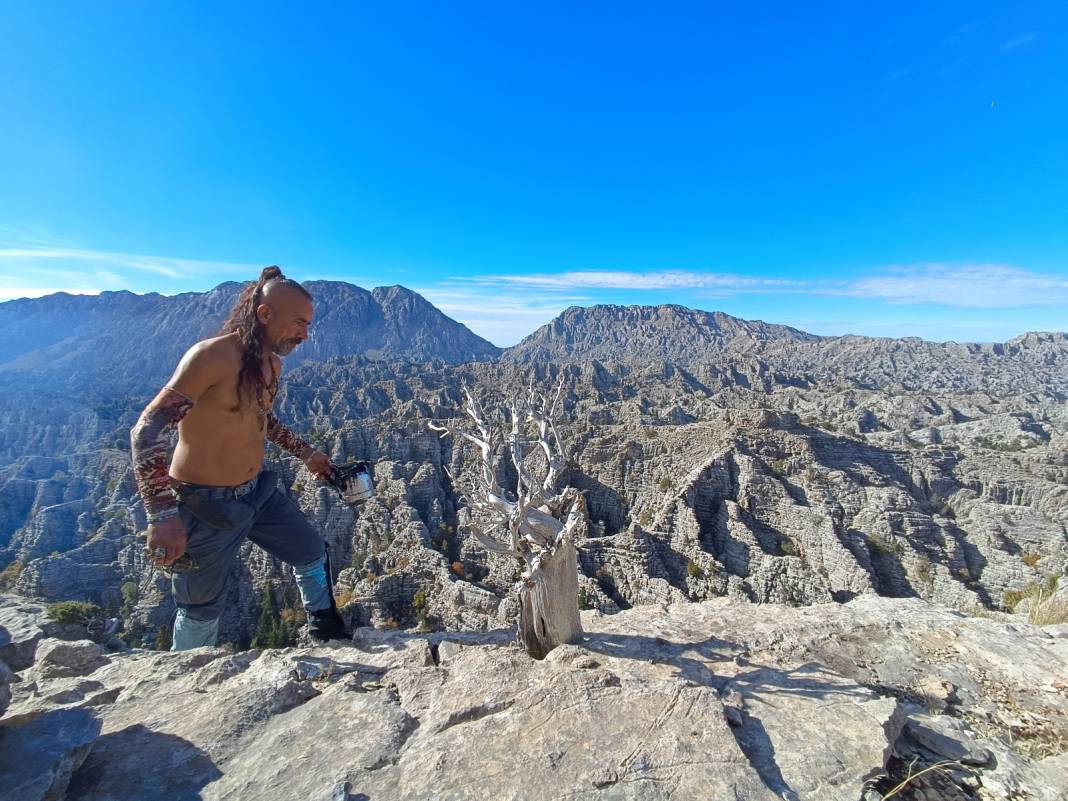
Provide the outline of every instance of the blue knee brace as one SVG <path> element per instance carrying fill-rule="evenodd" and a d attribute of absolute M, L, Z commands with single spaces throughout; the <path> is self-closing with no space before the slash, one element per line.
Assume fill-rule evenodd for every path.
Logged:
<path fill-rule="evenodd" d="M 326 572 L 326 556 L 306 564 L 293 566 L 296 581 L 305 610 L 310 612 L 325 609 L 331 606 L 332 602 L 330 586 Z"/>

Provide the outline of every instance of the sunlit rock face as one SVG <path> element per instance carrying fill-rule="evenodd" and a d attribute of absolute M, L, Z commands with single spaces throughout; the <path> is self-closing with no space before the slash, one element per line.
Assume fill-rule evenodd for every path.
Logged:
<path fill-rule="evenodd" d="M 0 677 L 10 681 L 10 703 L 0 725 L 0 764 L 6 780 L 37 793 L 19 797 L 127 800 L 151 797 L 163 785 L 174 798 L 453 798 L 725 798 L 853 801 L 897 784 L 905 767 L 957 758 L 961 767 L 917 781 L 906 798 L 1063 798 L 1065 757 L 1058 749 L 1068 731 L 1068 704 L 1061 685 L 1068 672 L 1068 638 L 1026 625 L 970 617 L 918 600 L 864 596 L 849 602 L 796 607 L 728 599 L 640 607 L 612 615 L 584 611 L 582 642 L 555 648 L 543 661 L 531 660 L 514 641 L 515 630 L 421 633 L 358 629 L 352 641 L 329 647 L 250 650 L 203 649 L 181 653 L 107 649 L 75 629 L 37 639 L 30 663 Z M 24 600 L 0 596 L 0 616 L 16 631 L 40 629 L 40 612 Z"/>
<path fill-rule="evenodd" d="M 490 406 L 506 403 L 532 381 L 548 389 L 565 381 L 559 429 L 571 461 L 563 480 L 583 491 L 589 515 L 577 534 L 582 605 L 605 611 L 726 596 L 756 602 L 804 605 L 867 595 L 918 597 L 965 610 L 1002 608 L 1010 595 L 1064 571 L 1068 520 L 1068 339 L 1062 334 L 1026 334 L 1007 343 L 981 345 L 848 337 L 816 337 L 793 329 L 676 307 L 602 307 L 570 311 L 502 355 L 399 286 L 373 290 L 324 282 L 309 284 L 317 300 L 318 329 L 288 365 L 277 403 L 280 416 L 336 459 L 374 460 L 377 495 L 362 507 L 349 507 L 290 458 L 271 453 L 268 466 L 330 544 L 337 591 L 354 623 L 478 630 L 511 623 L 515 563 L 488 554 L 467 536 L 463 496 L 477 465 L 469 452 L 429 431 L 428 420 L 460 420 L 464 381 Z M 24 318 L 0 305 L 0 326 L 56 326 L 34 349 L 8 353 L 0 366 L 5 422 L 0 428 L 0 565 L 10 586 L 41 599 L 94 599 L 149 642 L 174 613 L 165 578 L 145 564 L 135 534 L 146 526 L 129 469 L 127 428 L 186 345 L 173 335 L 177 324 L 189 342 L 218 325 L 239 287 L 225 284 L 210 293 L 166 298 L 115 293 L 97 298 L 24 302 Z M 265 587 L 293 591 L 288 570 L 249 545 L 232 568 L 223 640 L 245 643 L 252 634 Z M 25 385 L 60 386 L 68 348 L 87 356 L 93 391 L 63 396 L 58 418 Z M 138 336 L 107 333 L 126 320 L 146 322 Z M 499 468 L 502 487 L 516 483 L 504 459 Z"/>

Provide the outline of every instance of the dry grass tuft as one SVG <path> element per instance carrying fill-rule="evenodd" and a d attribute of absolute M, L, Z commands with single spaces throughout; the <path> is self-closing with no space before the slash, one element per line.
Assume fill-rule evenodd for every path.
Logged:
<path fill-rule="evenodd" d="M 1053 592 L 1040 592 L 1037 597 L 1033 598 L 1029 606 L 1028 613 L 1029 622 L 1034 625 L 1041 626 L 1068 623 L 1068 599 L 1063 596 L 1054 597 Z"/>

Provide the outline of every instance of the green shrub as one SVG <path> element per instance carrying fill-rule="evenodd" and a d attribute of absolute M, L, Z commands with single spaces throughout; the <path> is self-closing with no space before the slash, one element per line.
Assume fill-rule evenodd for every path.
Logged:
<path fill-rule="evenodd" d="M 669 477 L 665 477 L 660 480 L 659 485 L 659 489 L 664 492 L 667 492 L 671 490 L 673 486 L 673 483 Z"/>
<path fill-rule="evenodd" d="M 904 552 L 904 545 L 895 537 L 894 537 L 877 533 L 869 535 L 869 542 L 871 550 L 877 553 L 891 554 L 897 556 L 901 556 Z"/>
<path fill-rule="evenodd" d="M 102 612 L 100 606 L 95 603 L 86 601 L 63 601 L 47 605 L 46 613 L 49 618 L 61 624 L 79 624 L 84 625 L 90 621 L 101 616 Z"/>
<path fill-rule="evenodd" d="M 123 603 L 124 609 L 128 610 L 135 606 L 138 600 L 139 592 L 137 583 L 131 581 L 127 581 L 121 585 L 121 592 L 123 599 Z"/>
<path fill-rule="evenodd" d="M 591 608 L 589 601 L 587 590 L 583 587 L 579 589 L 578 596 L 578 605 L 581 611 Z"/>
<path fill-rule="evenodd" d="M 412 602 L 412 607 L 417 610 L 424 609 L 427 603 L 427 596 L 425 590 L 421 589 L 415 593 Z"/>
<path fill-rule="evenodd" d="M 786 467 L 785 460 L 780 458 L 772 461 L 769 466 L 772 472 L 777 475 L 780 476 L 784 475 L 786 471 Z"/>
<path fill-rule="evenodd" d="M 699 566 L 695 562 L 691 560 L 687 566 L 687 571 L 688 575 L 692 578 L 698 578 L 702 576 L 703 572 Z"/>
<path fill-rule="evenodd" d="M 779 544 L 781 554 L 787 556 L 795 556 L 798 554 L 799 550 L 795 542 L 789 538 L 784 538 Z"/>
<path fill-rule="evenodd" d="M 5 590 L 13 588 L 19 577 L 23 568 L 23 564 L 16 560 L 10 564 L 2 571 L 0 571 L 0 590 Z"/>
<path fill-rule="evenodd" d="M 260 609 L 260 615 L 256 631 L 251 642 L 252 648 L 280 648 L 294 645 L 299 628 L 304 619 L 303 611 L 287 605 L 280 610 L 270 587 L 265 589 Z"/>

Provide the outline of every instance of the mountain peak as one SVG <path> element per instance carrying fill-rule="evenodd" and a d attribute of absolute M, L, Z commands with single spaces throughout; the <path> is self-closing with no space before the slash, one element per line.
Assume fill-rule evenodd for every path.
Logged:
<path fill-rule="evenodd" d="M 709 312 L 674 304 L 620 306 L 611 303 L 586 307 L 570 307 L 505 353 L 508 358 L 519 361 L 589 359 L 624 362 L 659 359 L 680 363 L 705 361 L 711 353 L 727 350 L 748 350 L 760 343 L 779 341 L 814 342 L 822 338 L 787 326 L 740 319 L 719 311 Z"/>

